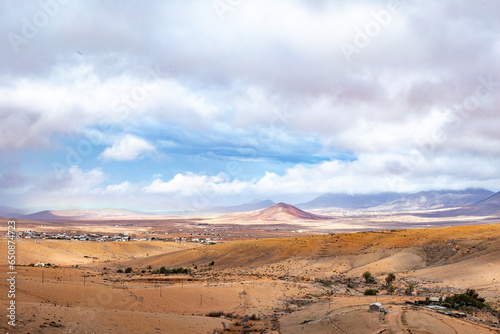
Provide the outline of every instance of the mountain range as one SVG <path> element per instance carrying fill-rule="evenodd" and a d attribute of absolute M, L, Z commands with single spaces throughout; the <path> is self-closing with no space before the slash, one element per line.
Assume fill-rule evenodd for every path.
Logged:
<path fill-rule="evenodd" d="M 343 209 L 362 209 L 372 207 L 401 198 L 402 194 L 398 193 L 361 194 L 328 193 L 320 196 L 308 202 L 304 203 L 296 204 L 296 206 L 302 209 L 336 208 Z"/>
<path fill-rule="evenodd" d="M 357 195 L 345 194 L 324 194 L 308 202 L 293 206 L 283 203 L 276 204 L 271 200 L 257 200 L 239 205 L 213 208 L 207 212 L 223 214 L 230 213 L 263 211 L 258 213 L 264 217 L 276 217 L 283 213 L 291 217 L 306 219 L 324 219 L 302 210 L 327 208 L 351 210 L 400 212 L 409 211 L 443 209 L 441 215 L 500 215 L 500 192 L 496 193 L 483 189 L 470 188 L 463 190 L 442 190 L 424 191 L 412 194 L 383 193 L 377 194 L 361 194 Z M 28 210 L 19 209 L 6 206 L 0 206 L 0 216 L 11 218 L 18 218 L 34 220 L 69 219 L 103 219 L 122 218 L 145 217 L 153 214 L 144 213 L 121 209 L 94 209 L 48 210 L 27 214 Z"/>
<path fill-rule="evenodd" d="M 32 220 L 40 220 L 63 219 L 86 219 L 93 220 L 98 219 L 125 218 L 142 217 L 147 216 L 150 214 L 143 213 L 122 209 L 117 209 L 110 208 L 106 209 L 86 209 L 58 210 L 46 210 L 18 217 L 16 218 L 20 218 Z"/>
<path fill-rule="evenodd" d="M 429 210 L 460 207 L 484 200 L 495 194 L 489 190 L 470 188 L 471 189 L 459 190 L 444 190 L 424 191 L 413 194 L 405 195 L 393 201 L 376 206 L 370 209 L 380 211 L 404 211 L 425 210 Z"/>
<path fill-rule="evenodd" d="M 496 215 L 500 214 L 500 191 L 491 196 L 486 199 L 480 201 L 473 204 L 467 205 L 461 209 L 464 210 L 470 215 L 476 214 L 485 215 Z"/>

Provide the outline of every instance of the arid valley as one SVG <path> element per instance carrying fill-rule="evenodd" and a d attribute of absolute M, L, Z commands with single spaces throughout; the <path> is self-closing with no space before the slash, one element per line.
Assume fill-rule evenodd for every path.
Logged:
<path fill-rule="evenodd" d="M 496 333 L 500 331 L 498 313 L 500 306 L 500 219 L 495 215 L 482 216 L 442 215 L 443 210 L 396 212 L 346 212 L 322 210 L 304 211 L 290 205 L 279 203 L 264 209 L 241 213 L 189 216 L 101 217 L 70 217 L 66 214 L 55 219 L 56 212 L 42 220 L 16 219 L 16 273 L 16 304 L 17 326 L 4 325 L 2 330 L 7 333 L 271 333 L 277 334 L 310 333 Z M 452 316 L 460 311 L 443 312 L 423 304 L 428 299 L 437 305 L 451 295 L 464 293 L 469 289 L 474 289 L 490 308 L 461 307 L 462 318 Z M 7 309 L 8 281 L 1 280 L 2 309 Z M 369 305 L 379 302 L 384 312 L 369 312 Z M 0 269 L 8 273 L 7 262 L 2 258 Z M 377 295 L 365 295 L 367 289 L 379 290 Z M 396 278 L 389 284 L 385 279 L 392 272 Z M 373 276 L 369 281 L 363 277 L 367 271 Z M 7 249 L 7 240 L 3 239 L 1 248 Z"/>
<path fill-rule="evenodd" d="M 310 0 L 175 0 L 46 0 L 16 1 L 0 0 L 0 309 L 0 334 L 500 334 L 500 1 Z"/>

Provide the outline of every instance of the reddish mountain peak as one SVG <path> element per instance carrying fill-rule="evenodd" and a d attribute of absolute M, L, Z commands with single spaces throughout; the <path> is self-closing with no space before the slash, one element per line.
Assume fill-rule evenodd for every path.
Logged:
<path fill-rule="evenodd" d="M 259 219 L 273 219 L 294 218 L 298 218 L 310 220 L 324 219 L 324 217 L 318 216 L 311 213 L 306 212 L 292 205 L 280 202 L 260 211 L 258 215 Z"/>

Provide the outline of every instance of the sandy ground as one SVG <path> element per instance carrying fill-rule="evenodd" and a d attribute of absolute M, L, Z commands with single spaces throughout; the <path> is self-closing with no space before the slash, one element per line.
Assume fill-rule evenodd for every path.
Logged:
<path fill-rule="evenodd" d="M 16 242 L 17 264 L 24 265 L 35 264 L 40 262 L 49 263 L 56 265 L 80 265 L 96 263 L 102 264 L 116 260 L 140 258 L 200 247 L 200 244 L 156 241 L 140 242 L 142 241 L 118 242 L 97 242 L 43 239 L 39 240 L 31 239 L 18 239 Z M 6 264 L 7 257 L 0 257 L 0 264 Z M 0 247 L 6 247 L 6 240 L 0 240 Z"/>
<path fill-rule="evenodd" d="M 3 333 L 212 333 L 228 328 L 224 332 L 240 332 L 244 329 L 267 333 L 412 333 L 498 333 L 498 329 L 485 326 L 499 320 L 488 314 L 476 315 L 477 322 L 454 318 L 421 308 L 406 305 L 405 301 L 463 291 L 468 288 L 474 288 L 496 307 L 500 307 L 500 225 L 487 225 L 416 230 L 388 231 L 275 239 L 250 240 L 207 246 L 183 243 L 157 242 L 84 242 L 57 240 L 42 240 L 40 244 L 30 240 L 17 240 L 18 264 L 27 264 L 41 261 L 55 263 L 59 268 L 17 266 L 16 284 L 17 326 L 14 332 L 3 320 L 1 324 Z M 378 283 L 373 286 L 382 291 L 379 296 L 363 296 L 362 291 L 369 286 L 362 282 L 360 275 L 367 269 L 377 276 Z M 151 274 L 147 266 L 157 269 L 161 266 L 191 268 L 191 274 L 162 276 Z M 396 296 L 388 295 L 381 286 L 386 273 L 396 272 Z M 0 301 L 2 310 L 6 310 L 8 283 L 3 278 L 0 282 Z M 368 312 L 368 305 L 376 300 L 382 303 L 388 314 Z M 409 282 L 415 284 L 419 296 L 411 297 L 402 295 Z M 210 312 L 232 313 L 235 318 L 206 316 Z M 133 274 L 118 274 L 115 269 L 133 267 Z M 6 257 L 1 257 L 0 272 L 7 273 Z M 6 240 L 1 240 L 0 247 L 6 251 Z M 319 279 L 331 281 L 329 285 L 320 284 Z M 243 316 L 253 314 L 253 319 L 246 321 Z"/>

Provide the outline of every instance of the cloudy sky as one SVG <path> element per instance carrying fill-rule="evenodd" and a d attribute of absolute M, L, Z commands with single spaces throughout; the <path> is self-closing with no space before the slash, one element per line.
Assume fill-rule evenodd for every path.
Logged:
<path fill-rule="evenodd" d="M 55 0 L 25 1 L 1 0 L 0 13 L 0 204 L 18 207 L 113 207 L 146 210 L 189 210 L 245 202 L 258 198 L 299 203 L 328 192 L 339 193 L 413 192 L 422 190 L 479 187 L 500 191 L 500 3 L 496 1 L 337 1 L 317 0 L 97 1 Z"/>

